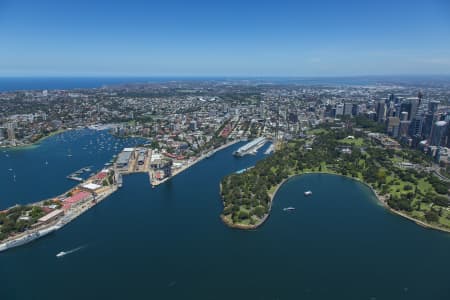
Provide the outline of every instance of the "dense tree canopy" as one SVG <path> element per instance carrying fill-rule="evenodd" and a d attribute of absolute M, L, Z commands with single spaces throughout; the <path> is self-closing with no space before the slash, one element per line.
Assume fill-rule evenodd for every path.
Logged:
<path fill-rule="evenodd" d="M 425 221 L 432 222 L 439 222 L 429 209 L 422 211 L 421 203 L 438 205 L 446 208 L 449 204 L 447 193 L 449 184 L 440 180 L 433 175 L 414 169 L 404 169 L 396 162 L 403 161 L 425 165 L 429 163 L 428 158 L 415 150 L 388 150 L 374 144 L 359 131 L 354 131 L 350 129 L 341 129 L 331 130 L 327 128 L 318 135 L 285 143 L 283 147 L 272 155 L 258 162 L 255 167 L 241 174 L 232 174 L 223 178 L 221 184 L 224 207 L 222 216 L 228 224 L 258 225 L 269 212 L 271 205 L 271 194 L 282 181 L 292 175 L 301 174 L 308 172 L 325 172 L 343 175 L 355 178 L 367 183 L 381 195 L 385 196 L 388 204 L 391 208 L 413 214 Z M 353 139 L 346 139 L 350 135 L 361 140 L 358 145 Z"/>

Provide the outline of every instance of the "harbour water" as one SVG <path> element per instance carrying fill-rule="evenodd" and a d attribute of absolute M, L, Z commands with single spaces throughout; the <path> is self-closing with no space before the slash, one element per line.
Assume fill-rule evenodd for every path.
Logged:
<path fill-rule="evenodd" d="M 231 154 L 244 143 L 239 143 L 217 153 L 154 189 L 150 187 L 146 174 L 124 176 L 123 188 L 60 230 L 32 243 L 0 254 L 0 279 L 3 299 L 172 299 L 450 299 L 450 288 L 448 282 L 450 234 L 425 229 L 388 212 L 378 204 L 368 188 L 344 177 L 318 174 L 293 178 L 282 187 L 275 198 L 271 216 L 263 226 L 253 231 L 240 231 L 227 228 L 220 220 L 221 204 L 218 184 L 223 176 L 251 166 L 264 156 L 265 146 L 255 155 L 237 159 Z M 80 131 L 49 138 L 40 147 L 0 154 L 1 178 L 0 200 L 2 207 L 39 200 L 62 192 L 75 183 L 64 178 L 71 172 L 87 165 L 100 167 L 111 158 L 114 149 L 91 153 L 74 150 L 100 135 L 114 144 L 115 140 L 101 132 Z M 19 161 L 26 162 L 27 177 L 18 171 L 17 182 L 22 188 L 13 187 L 8 164 L 14 158 L 14 170 L 20 170 Z M 43 172 L 45 158 L 49 161 L 48 167 L 55 165 L 50 172 Z M 59 252 L 79 248 L 79 250 L 57 258 Z M 66 158 L 68 143 L 72 150 L 73 160 Z M 302 195 L 307 189 L 314 193 L 308 197 Z M 291 211 L 283 211 L 284 207 L 296 207 Z"/>
<path fill-rule="evenodd" d="M 68 131 L 43 140 L 38 146 L 31 146 L 25 149 L 5 148 L 0 148 L 0 210 L 16 204 L 25 204 L 59 195 L 77 184 L 77 182 L 67 179 L 66 176 L 86 166 L 91 166 L 91 172 L 86 172 L 85 177 L 92 173 L 101 169 L 111 158 L 125 147 L 132 146 L 145 142 L 145 139 L 133 138 L 115 138 L 106 131 L 98 131 L 86 129 Z"/>

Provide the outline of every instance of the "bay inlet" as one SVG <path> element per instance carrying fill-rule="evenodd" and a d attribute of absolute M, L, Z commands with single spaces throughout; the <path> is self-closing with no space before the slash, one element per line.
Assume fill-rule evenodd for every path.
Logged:
<path fill-rule="evenodd" d="M 228 228 L 219 218 L 222 208 L 218 185 L 223 176 L 251 166 L 264 157 L 265 146 L 256 155 L 237 158 L 231 154 L 243 144 L 232 146 L 197 164 L 156 188 L 151 188 L 146 174 L 125 175 L 123 188 L 60 230 L 35 242 L 0 254 L 0 279 L 3 299 L 89 299 L 334 299 L 450 299 L 450 289 L 448 282 L 450 235 L 422 228 L 385 210 L 366 186 L 344 177 L 321 174 L 311 174 L 293 178 L 285 183 L 275 195 L 270 218 L 256 231 L 241 231 Z M 118 140 L 101 131 L 82 130 L 64 133 L 45 140 L 39 147 L 23 150 L 0 152 L 1 179 L 0 206 L 5 208 L 17 203 L 25 204 L 57 195 L 76 184 L 64 176 L 86 165 L 98 169 L 123 147 L 132 146 L 139 142 L 132 139 Z M 56 253 L 80 247 L 78 251 L 57 258 Z M 296 207 L 295 212 L 282 211 L 287 206 Z M 309 198 L 302 195 L 307 189 L 314 193 Z M 17 173 L 14 183 L 10 169 Z M 71 159 L 67 157 L 68 148 L 73 155 Z M 103 151 L 92 151 L 96 145 Z"/>

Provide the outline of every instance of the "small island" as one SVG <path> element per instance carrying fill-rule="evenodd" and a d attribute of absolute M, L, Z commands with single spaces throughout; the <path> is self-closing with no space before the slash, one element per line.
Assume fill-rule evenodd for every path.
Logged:
<path fill-rule="evenodd" d="M 220 218 L 230 227 L 242 229 L 253 229 L 261 225 L 268 218 L 276 191 L 290 177 L 310 173 L 325 173 L 345 176 L 359 181 L 369 186 L 386 208 L 423 226 L 450 232 L 450 218 L 448 190 L 449 183 L 437 177 L 436 171 L 431 158 L 416 150 L 404 148 L 394 140 L 381 133 L 375 133 L 363 128 L 353 128 L 347 125 L 340 127 L 332 127 L 326 124 L 311 131 L 303 138 L 284 142 L 274 154 L 259 162 L 252 168 L 243 173 L 227 175 L 221 182 L 221 192 L 224 208 Z"/>

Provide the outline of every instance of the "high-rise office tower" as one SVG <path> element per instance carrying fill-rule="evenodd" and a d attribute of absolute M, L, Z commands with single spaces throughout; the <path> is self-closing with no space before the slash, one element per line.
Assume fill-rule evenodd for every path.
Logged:
<path fill-rule="evenodd" d="M 434 100 L 429 102 L 429 113 L 435 115 L 433 114 L 437 113 L 438 106 L 440 102 L 438 101 L 434 101 Z"/>
<path fill-rule="evenodd" d="M 411 102 L 410 119 L 411 120 L 416 116 L 419 105 L 420 99 L 416 97 L 412 97 L 407 99 Z"/>
<path fill-rule="evenodd" d="M 336 117 L 344 114 L 344 105 L 342 104 L 337 104 L 336 107 L 336 111 L 335 115 Z"/>
<path fill-rule="evenodd" d="M 412 106 L 411 102 L 402 102 L 400 105 L 400 111 L 402 112 L 406 112 L 408 116 L 408 120 L 412 119 L 411 118 Z"/>
<path fill-rule="evenodd" d="M 388 117 L 387 124 L 387 133 L 392 136 L 396 137 L 398 136 L 400 121 L 401 120 L 397 117 Z"/>
<path fill-rule="evenodd" d="M 408 134 L 408 132 L 411 125 L 411 121 L 400 121 L 399 127 L 399 131 L 398 136 L 402 136 L 401 137 L 409 135 Z"/>
<path fill-rule="evenodd" d="M 344 110 L 343 114 L 346 115 L 350 116 L 352 115 L 352 111 L 353 105 L 352 103 L 345 103 L 344 106 Z"/>
<path fill-rule="evenodd" d="M 442 141 L 442 140 L 446 134 L 446 131 L 448 127 L 448 123 L 444 121 L 438 121 L 433 124 L 433 125 L 431 137 L 430 141 L 430 145 L 434 146 L 438 146 L 445 145 L 445 141 Z"/>
<path fill-rule="evenodd" d="M 402 111 L 400 114 L 400 120 L 403 121 L 407 121 L 408 119 L 408 112 L 406 111 Z"/>

